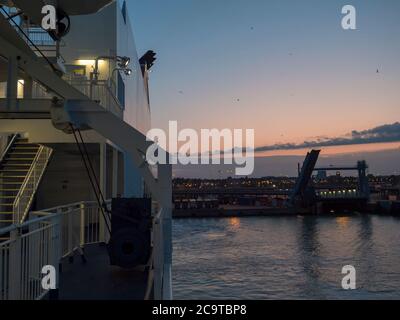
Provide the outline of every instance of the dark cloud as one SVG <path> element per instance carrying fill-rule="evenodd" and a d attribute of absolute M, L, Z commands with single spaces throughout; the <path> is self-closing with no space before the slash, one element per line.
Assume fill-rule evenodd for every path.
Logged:
<path fill-rule="evenodd" d="M 319 137 L 312 140 L 297 144 L 291 143 L 270 145 L 256 148 L 254 152 L 259 152 L 277 150 L 288 150 L 310 148 L 334 146 L 339 146 L 361 144 L 393 142 L 400 141 L 400 122 L 395 122 L 397 123 L 383 125 L 370 129 L 362 131 L 353 131 L 343 137 L 330 138 L 324 137 Z"/>

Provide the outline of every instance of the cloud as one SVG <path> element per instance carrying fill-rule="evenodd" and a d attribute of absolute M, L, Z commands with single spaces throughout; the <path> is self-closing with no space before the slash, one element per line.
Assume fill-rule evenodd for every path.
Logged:
<path fill-rule="evenodd" d="M 277 144 L 259 147 L 255 149 L 255 152 L 260 152 L 278 150 L 289 150 L 311 148 L 321 147 L 338 146 L 362 144 L 378 143 L 393 142 L 400 141 L 400 122 L 395 122 L 397 123 L 383 125 L 370 129 L 362 131 L 358 131 L 354 130 L 343 137 L 336 137 L 332 138 L 326 137 L 318 137 L 312 140 L 303 142 L 298 144 L 293 143 Z"/>

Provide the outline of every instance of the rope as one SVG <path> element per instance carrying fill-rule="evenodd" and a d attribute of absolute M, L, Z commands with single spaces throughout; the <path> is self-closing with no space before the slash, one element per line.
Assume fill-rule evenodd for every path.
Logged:
<path fill-rule="evenodd" d="M 80 131 L 75 129 L 71 123 L 70 125 L 71 129 L 73 133 L 75 140 L 83 162 L 95 195 L 98 204 L 100 208 L 106 225 L 108 230 L 111 235 L 111 228 L 108 222 L 106 213 L 110 213 L 108 209 L 103 195 L 92 165 L 87 151 L 86 147 L 81 148 L 81 143 L 84 147 L 85 144 L 80 133 Z M 79 142 L 76 132 L 78 132 L 81 138 L 81 142 Z M 95 179 L 96 183 L 92 180 Z M 92 175 L 90 169 L 92 169 Z M 102 203 L 101 198 L 103 201 Z M 92 176 L 93 173 L 93 178 Z"/>
<path fill-rule="evenodd" d="M 89 157 L 89 154 L 85 144 L 80 130 L 77 130 L 79 136 L 82 143 L 83 149 L 84 152 L 87 158 L 90 169 L 96 185 L 97 186 L 97 190 L 99 190 L 101 199 L 104 205 L 106 202 L 103 194 L 101 191 L 100 185 L 98 180 L 94 169 Z M 107 207 L 105 206 L 106 211 L 109 213 L 110 213 Z"/>

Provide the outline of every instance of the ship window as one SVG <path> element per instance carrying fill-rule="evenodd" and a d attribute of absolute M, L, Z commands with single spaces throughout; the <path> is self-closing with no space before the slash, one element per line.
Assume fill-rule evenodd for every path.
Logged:
<path fill-rule="evenodd" d="M 122 14 L 124 21 L 125 25 L 126 24 L 127 12 L 126 5 L 126 1 L 124 1 L 122 7 Z"/>
<path fill-rule="evenodd" d="M 82 65 L 66 65 L 66 67 L 67 73 L 76 76 L 86 76 L 86 66 Z"/>

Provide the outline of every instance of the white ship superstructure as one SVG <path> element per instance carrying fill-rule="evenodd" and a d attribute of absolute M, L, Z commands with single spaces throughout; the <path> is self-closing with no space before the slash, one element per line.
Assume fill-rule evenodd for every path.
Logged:
<path fill-rule="evenodd" d="M 60 298 L 72 299 L 141 298 L 171 299 L 171 165 L 160 166 L 154 171 L 145 161 L 144 154 L 149 144 L 144 137 L 150 126 L 150 113 L 148 83 L 148 69 L 152 52 L 142 59 L 138 57 L 125 1 L 16 1 L 1 1 L 0 30 L 0 258 L 0 299 L 41 299 L 56 291 Z M 129 296 L 111 289 L 114 285 L 108 274 L 115 274 L 115 267 L 109 265 L 106 245 L 110 242 L 113 209 L 111 199 L 145 199 L 152 196 L 150 224 L 151 243 L 148 261 L 131 271 L 132 277 L 123 282 L 135 293 Z M 43 30 L 37 23 L 42 14 L 36 11 L 48 4 L 55 5 L 62 14 L 62 36 Z M 57 290 L 45 290 L 40 284 L 42 265 L 61 265 Z M 103 292 L 99 289 L 97 297 L 86 293 L 78 284 L 84 285 L 77 275 L 86 273 L 96 274 L 96 283 L 103 281 Z M 83 262 L 73 262 L 72 257 L 80 254 Z"/>

